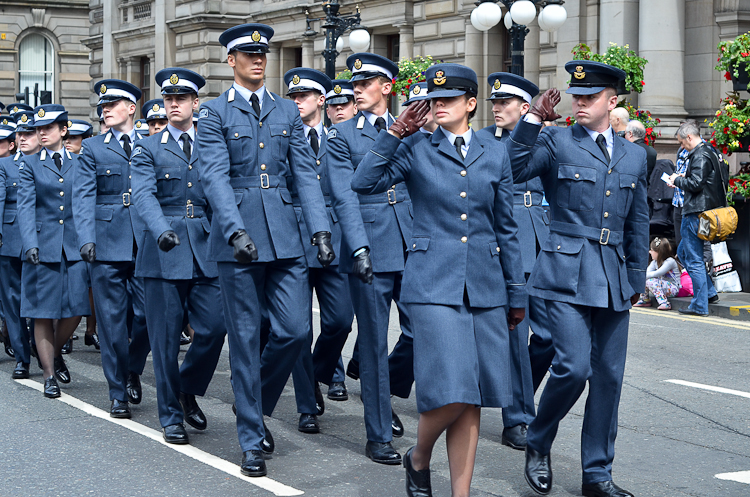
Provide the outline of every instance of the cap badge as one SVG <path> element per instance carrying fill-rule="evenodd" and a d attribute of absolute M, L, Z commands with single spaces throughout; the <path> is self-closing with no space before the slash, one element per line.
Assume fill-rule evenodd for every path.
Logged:
<path fill-rule="evenodd" d="M 105 84 L 102 84 L 100 87 L 100 94 L 106 94 L 107 90 L 107 88 Z"/>
<path fill-rule="evenodd" d="M 360 59 L 356 59 L 354 64 L 354 68 L 357 70 L 361 69 L 362 67 L 362 62 Z"/>
<path fill-rule="evenodd" d="M 292 82 L 292 84 L 297 85 L 300 83 L 300 78 L 299 76 L 295 74 L 293 77 Z"/>
<path fill-rule="evenodd" d="M 342 90 L 341 86 L 339 85 L 335 85 L 333 89 L 334 93 L 337 94 L 341 94 Z"/>
<path fill-rule="evenodd" d="M 67 127 L 69 128 L 73 126 L 73 125 L 72 121 L 68 120 L 67 123 Z"/>
<path fill-rule="evenodd" d="M 493 86 L 494 90 L 499 90 L 501 87 L 501 83 L 499 79 L 496 79 Z"/>
<path fill-rule="evenodd" d="M 158 112 L 160 109 L 160 107 L 158 103 L 156 103 L 152 106 L 152 110 L 155 112 Z"/>
<path fill-rule="evenodd" d="M 13 113 L 19 112 L 17 111 L 19 110 L 17 106 L 14 106 L 12 110 Z"/>
<path fill-rule="evenodd" d="M 28 115 L 26 114 L 22 114 L 21 118 L 21 122 L 26 123 L 28 120 Z"/>
<path fill-rule="evenodd" d="M 170 78 L 169 81 L 172 85 L 176 85 L 179 81 L 179 79 L 178 75 L 173 73 Z"/>
<path fill-rule="evenodd" d="M 3 125 L 7 125 L 8 124 L 8 120 L 7 119 L 3 119 L 2 123 Z"/>
<path fill-rule="evenodd" d="M 135 124 L 136 128 L 140 128 L 142 127 L 142 123 L 141 121 L 137 121 Z"/>
<path fill-rule="evenodd" d="M 251 38 L 253 42 L 260 42 L 261 38 L 261 37 L 260 33 L 257 30 L 252 33 Z"/>
<path fill-rule="evenodd" d="M 412 88 L 412 92 L 415 96 L 420 94 L 421 92 L 421 87 L 418 85 L 414 85 Z"/>
<path fill-rule="evenodd" d="M 446 83 L 446 79 L 444 71 L 440 70 L 436 72 L 435 77 L 433 80 L 434 84 L 439 86 L 444 84 Z"/>
<path fill-rule="evenodd" d="M 39 118 L 43 118 L 45 115 L 45 110 L 43 109 L 39 109 L 38 114 L 37 114 Z"/>
<path fill-rule="evenodd" d="M 584 78 L 586 74 L 584 70 L 583 66 L 579 65 L 580 66 L 576 66 L 575 71 L 573 75 L 576 79 L 580 80 Z"/>

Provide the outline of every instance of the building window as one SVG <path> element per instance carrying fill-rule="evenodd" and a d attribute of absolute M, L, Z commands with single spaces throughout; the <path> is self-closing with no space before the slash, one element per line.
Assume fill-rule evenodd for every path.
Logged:
<path fill-rule="evenodd" d="M 399 35 L 389 35 L 387 38 L 387 58 L 392 61 L 398 64 L 400 57 L 400 46 L 399 42 L 400 38 Z"/>
<path fill-rule="evenodd" d="M 151 2 L 147 3 L 143 3 L 133 7 L 134 14 L 133 16 L 134 20 L 140 20 L 147 19 L 151 18 Z"/>
<path fill-rule="evenodd" d="M 28 86 L 30 96 L 38 86 L 38 100 L 30 98 L 29 105 L 36 105 L 53 102 L 55 98 L 54 89 L 54 52 L 51 42 L 44 36 L 37 34 L 32 34 L 25 37 L 21 42 L 19 49 L 19 91 L 23 93 Z"/>
<path fill-rule="evenodd" d="M 150 59 L 147 57 L 141 57 L 140 62 L 140 70 L 141 78 L 140 87 L 142 94 L 142 102 L 150 101 L 150 88 L 151 84 L 150 63 Z"/>

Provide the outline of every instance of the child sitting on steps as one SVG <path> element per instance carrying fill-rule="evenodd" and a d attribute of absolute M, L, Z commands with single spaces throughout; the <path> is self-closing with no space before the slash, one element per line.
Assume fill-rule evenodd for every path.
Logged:
<path fill-rule="evenodd" d="M 672 309 L 667 297 L 676 296 L 680 288 L 680 280 L 681 268 L 672 256 L 672 247 L 666 238 L 655 237 L 651 243 L 649 252 L 652 260 L 647 269 L 646 293 L 641 294 L 639 301 L 633 307 L 651 307 L 650 294 L 654 295 L 659 305 L 658 310 L 668 310 Z"/>

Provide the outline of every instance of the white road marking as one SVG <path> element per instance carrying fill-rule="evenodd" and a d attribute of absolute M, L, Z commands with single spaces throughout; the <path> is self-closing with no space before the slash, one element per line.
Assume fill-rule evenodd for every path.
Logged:
<path fill-rule="evenodd" d="M 739 471 L 741 472 L 726 473 L 716 474 L 715 478 L 726 480 L 734 481 L 747 484 L 750 484 L 750 471 Z"/>
<path fill-rule="evenodd" d="M 722 393 L 730 394 L 746 398 L 750 398 L 750 393 L 746 392 L 719 387 L 708 385 L 690 382 L 681 380 L 670 379 L 663 381 L 684 386 L 696 388 Z"/>
<path fill-rule="evenodd" d="M 288 486 L 267 477 L 252 478 L 242 475 L 239 466 L 190 445 L 179 445 L 169 444 L 164 441 L 161 433 L 132 420 L 110 418 L 109 413 L 62 392 L 58 400 L 70 406 L 78 409 L 88 414 L 121 426 L 148 438 L 180 453 L 244 481 L 273 493 L 278 496 L 293 496 L 304 495 L 303 491 Z M 15 380 L 16 382 L 37 390 L 43 393 L 43 385 L 33 380 Z"/>

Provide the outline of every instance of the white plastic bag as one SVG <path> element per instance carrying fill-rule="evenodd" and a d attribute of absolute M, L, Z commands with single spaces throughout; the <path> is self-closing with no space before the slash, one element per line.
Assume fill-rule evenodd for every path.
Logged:
<path fill-rule="evenodd" d="M 726 242 L 720 242 L 711 245 L 713 256 L 713 283 L 717 292 L 741 292 L 742 289 L 738 273 L 734 270 L 732 261 L 728 253 Z"/>

